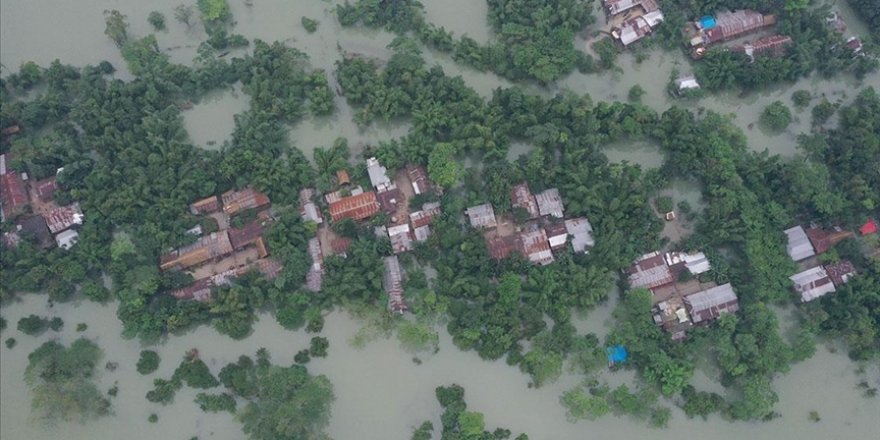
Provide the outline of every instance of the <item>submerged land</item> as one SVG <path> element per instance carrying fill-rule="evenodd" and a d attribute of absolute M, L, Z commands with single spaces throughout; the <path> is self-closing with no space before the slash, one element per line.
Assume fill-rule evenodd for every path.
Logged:
<path fill-rule="evenodd" d="M 86 1 L 76 7 L 4 0 L 0 5 L 2 242 L 0 249 L 0 386 L 0 436 L 4 438 L 156 438 L 306 438 L 495 439 L 683 437 L 833 438 L 872 436 L 880 409 L 880 80 L 878 56 L 880 17 L 871 2 L 677 2 L 641 0 L 310 2 L 208 0 L 122 5 Z"/>

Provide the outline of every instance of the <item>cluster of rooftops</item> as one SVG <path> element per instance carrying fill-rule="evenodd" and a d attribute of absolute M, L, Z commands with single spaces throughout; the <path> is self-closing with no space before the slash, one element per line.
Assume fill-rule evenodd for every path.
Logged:
<path fill-rule="evenodd" d="M 219 196 L 213 195 L 190 204 L 189 211 L 196 216 L 209 216 L 217 222 L 218 230 L 204 235 L 201 226 L 190 229 L 189 233 L 198 237 L 193 243 L 160 255 L 159 268 L 163 271 L 189 271 L 196 280 L 190 285 L 171 291 L 171 295 L 179 299 L 211 300 L 211 287 L 229 284 L 232 279 L 253 271 L 258 271 L 268 278 L 275 278 L 282 269 L 281 263 L 269 256 L 269 250 L 263 235 L 275 220 L 269 197 L 260 191 L 249 187 L 239 190 L 230 190 Z M 234 218 L 251 209 L 256 214 L 252 220 L 237 227 L 231 226 Z"/>
<path fill-rule="evenodd" d="M 790 277 L 795 292 L 799 295 L 802 302 L 808 302 L 834 292 L 856 275 L 855 266 L 849 261 L 844 259 L 824 262 L 818 256 L 825 253 L 838 243 L 844 240 L 855 236 L 854 232 L 836 227 L 829 230 L 812 225 L 805 227 L 798 225 L 784 231 L 787 237 L 787 253 L 799 266 L 800 271 Z M 877 223 L 872 217 L 860 228 L 859 232 L 862 236 L 877 234 Z"/>
<path fill-rule="evenodd" d="M 389 238 L 394 255 L 382 259 L 385 269 L 383 285 L 389 300 L 389 310 L 400 313 L 406 312 L 407 306 L 403 294 L 403 274 L 397 254 L 413 250 L 416 242 L 426 242 L 431 234 L 431 225 L 434 219 L 441 214 L 440 204 L 436 202 L 423 203 L 418 209 L 411 210 L 409 200 L 415 196 L 433 192 L 438 194 L 441 190 L 429 181 L 425 167 L 411 165 L 402 170 L 393 178 L 389 176 L 388 171 L 376 157 L 366 159 L 366 168 L 371 188 L 366 190 L 360 186 L 353 185 L 346 170 L 338 170 L 336 174 L 337 189 L 324 195 L 331 223 L 336 223 L 347 220 L 364 221 L 384 212 L 388 219 L 385 224 L 376 227 L 376 235 Z M 315 201 L 316 190 L 309 188 L 300 192 L 300 212 L 304 220 L 316 223 L 318 227 L 317 236 L 309 242 L 309 252 L 312 257 L 313 265 L 307 276 L 307 286 L 314 291 L 320 290 L 323 272 L 323 256 L 325 252 L 344 255 L 350 240 L 335 235 L 325 222 L 320 209 Z"/>
<path fill-rule="evenodd" d="M 84 220 L 84 215 L 77 202 L 61 206 L 55 200 L 55 193 L 58 188 L 57 176 L 63 173 L 64 168 L 59 168 L 53 176 L 39 180 L 30 179 L 27 173 L 19 172 L 13 169 L 11 154 L 2 154 L 0 158 L 0 216 L 3 220 L 10 219 L 15 221 L 15 230 L 3 233 L 2 240 L 5 246 L 9 248 L 18 247 L 23 235 L 32 236 L 41 248 L 49 248 L 55 245 L 66 250 L 75 245 L 78 238 L 77 230 Z"/>
<path fill-rule="evenodd" d="M 723 42 L 727 42 L 775 25 L 777 21 L 775 14 L 766 15 L 757 11 L 745 9 L 732 11 L 721 11 L 713 15 L 707 15 L 688 23 L 682 31 L 688 40 L 692 58 L 698 59 L 704 56 L 709 47 Z M 607 19 L 612 23 L 611 35 L 625 47 L 650 35 L 665 19 L 656 0 L 602 0 Z M 752 59 L 758 54 L 778 56 L 782 54 L 785 48 L 794 42 L 789 35 L 771 34 L 731 46 L 732 50 L 744 53 Z M 828 18 L 828 25 L 842 34 L 846 31 L 846 25 L 836 12 Z M 854 36 L 847 39 L 846 46 L 856 54 L 861 52 L 862 45 L 861 40 Z"/>
<path fill-rule="evenodd" d="M 656 251 L 641 256 L 625 272 L 630 288 L 644 288 L 652 292 L 652 315 L 655 323 L 670 333 L 675 340 L 683 339 L 688 329 L 696 325 L 705 325 L 726 313 L 732 313 L 739 310 L 738 298 L 730 283 L 718 285 L 713 281 L 702 281 L 699 276 L 711 270 L 711 264 L 703 252 L 671 252 L 663 253 Z"/>
<path fill-rule="evenodd" d="M 565 219 L 565 208 L 558 189 L 554 188 L 547 189 L 537 194 L 532 194 L 527 183 L 520 183 L 511 189 L 511 207 L 522 210 L 527 221 L 516 225 L 513 214 L 497 217 L 491 204 L 486 203 L 467 208 L 466 213 L 472 227 L 483 230 L 490 256 L 497 260 L 506 258 L 516 251 L 533 264 L 546 265 L 555 261 L 553 252 L 564 250 L 569 240 L 575 253 L 584 253 L 595 244 L 592 227 L 587 218 L 583 217 Z"/>

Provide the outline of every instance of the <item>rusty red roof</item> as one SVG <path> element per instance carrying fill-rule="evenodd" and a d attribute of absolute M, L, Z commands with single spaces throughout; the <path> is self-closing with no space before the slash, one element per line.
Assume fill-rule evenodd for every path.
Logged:
<path fill-rule="evenodd" d="M 0 177 L 0 203 L 2 203 L 4 211 L 6 215 L 13 216 L 22 212 L 25 206 L 29 204 L 26 188 L 24 182 L 19 173 L 15 172 L 11 172 Z"/>
<path fill-rule="evenodd" d="M 500 237 L 495 237 L 487 240 L 487 246 L 490 256 L 494 259 L 498 260 L 508 258 L 512 252 L 519 250 L 521 246 L 519 236 L 513 235 L 514 236 Z"/>
<path fill-rule="evenodd" d="M 234 214 L 242 210 L 249 209 L 256 209 L 268 205 L 270 201 L 267 195 L 250 187 L 237 191 L 229 190 L 221 196 L 224 211 L 230 215 Z"/>
<path fill-rule="evenodd" d="M 851 231 L 841 230 L 827 230 L 819 228 L 810 228 L 805 231 L 810 242 L 818 255 L 825 252 L 841 241 L 854 235 Z"/>
<path fill-rule="evenodd" d="M 238 250 L 247 246 L 257 241 L 265 233 L 265 227 L 268 222 L 259 220 L 256 220 L 239 228 L 229 228 L 228 232 L 229 236 L 229 240 L 232 245 L 233 249 Z"/>
<path fill-rule="evenodd" d="M 375 193 L 371 191 L 343 198 L 330 204 L 329 210 L 333 221 L 336 222 L 345 219 L 361 220 L 370 217 L 379 211 L 379 205 Z"/>

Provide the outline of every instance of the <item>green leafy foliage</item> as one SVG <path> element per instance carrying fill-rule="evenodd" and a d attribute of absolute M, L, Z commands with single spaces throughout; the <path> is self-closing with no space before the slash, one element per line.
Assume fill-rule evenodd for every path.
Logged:
<path fill-rule="evenodd" d="M 144 375 L 149 374 L 157 370 L 160 362 L 160 358 L 158 354 L 154 351 L 150 350 L 141 351 L 139 359 L 136 365 L 137 370 L 140 374 Z"/>
<path fill-rule="evenodd" d="M 770 129 L 776 131 L 780 131 L 786 128 L 792 121 L 792 114 L 788 107 L 782 102 L 777 100 L 766 107 L 762 112 L 760 117 L 761 123 Z"/>

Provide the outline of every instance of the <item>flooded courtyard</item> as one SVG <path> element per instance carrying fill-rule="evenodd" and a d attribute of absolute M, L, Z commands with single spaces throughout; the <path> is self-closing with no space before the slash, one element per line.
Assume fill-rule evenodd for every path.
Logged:
<path fill-rule="evenodd" d="M 706 421 L 688 418 L 676 407 L 668 429 L 654 430 L 624 417 L 609 416 L 590 422 L 568 423 L 558 397 L 581 379 L 565 374 L 558 382 L 538 389 L 529 388 L 529 377 L 503 361 L 485 362 L 474 353 L 457 350 L 446 330 L 440 327 L 440 350 L 417 365 L 393 338 L 377 340 L 358 350 L 349 343 L 364 323 L 339 310 L 328 315 L 322 335 L 331 340 L 328 358 L 311 360 L 309 370 L 329 377 L 336 394 L 329 433 L 334 439 L 409 439 L 413 429 L 426 419 L 439 428 L 440 407 L 434 396 L 434 387 L 456 383 L 464 385 L 469 408 L 485 413 L 487 427 L 504 426 L 533 440 L 582 439 L 679 439 L 687 437 L 715 439 L 872 439 L 880 429 L 880 399 L 864 399 L 856 384 L 863 380 L 880 386 L 878 364 L 868 365 L 864 374 L 842 351 L 820 345 L 815 356 L 775 379 L 781 417 L 768 423 L 730 423 L 716 416 Z M 250 337 L 237 342 L 205 326 L 181 335 L 171 335 L 160 344 L 146 348 L 139 341 L 122 339 L 115 303 L 103 305 L 83 301 L 49 306 L 43 294 L 26 294 L 1 309 L 10 326 L 1 335 L 19 341 L 15 348 L 0 347 L 0 421 L 0 436 L 3 440 L 82 439 L 242 439 L 241 425 L 229 414 L 203 413 L 193 401 L 196 391 L 185 387 L 168 407 L 145 400 L 154 378 L 168 378 L 186 351 L 196 346 L 215 376 L 225 364 L 266 346 L 276 364 L 290 364 L 295 353 L 308 346 L 311 333 L 286 331 L 268 314 L 261 314 Z M 198 22 L 190 27 L 172 20 L 173 9 L 181 0 L 126 2 L 115 0 L 43 1 L 3 0 L 0 4 L 0 61 L 4 77 L 29 59 L 46 66 L 55 59 L 79 66 L 110 60 L 122 80 L 131 79 L 117 48 L 104 34 L 103 10 L 116 8 L 129 17 L 129 33 L 137 38 L 151 32 L 145 17 L 155 9 L 168 16 L 168 30 L 157 34 L 160 47 L 176 63 L 192 64 L 199 43 L 207 37 Z M 573 73 L 550 88 L 526 85 L 529 92 L 547 95 L 566 89 L 601 101 L 626 100 L 628 89 L 638 83 L 646 92 L 641 102 L 659 112 L 675 104 L 729 114 L 746 135 L 750 149 L 788 157 L 797 155 L 796 136 L 810 130 L 810 108 L 795 113 L 795 122 L 780 134 L 768 133 L 757 126 L 758 115 L 770 103 L 778 99 L 790 105 L 793 91 L 809 90 L 815 105 L 823 96 L 834 102 L 851 100 L 860 86 L 880 86 L 877 74 L 860 81 L 848 76 L 826 79 L 814 76 L 742 96 L 730 92 L 685 102 L 674 100 L 666 91 L 673 69 L 688 73 L 691 65 L 681 53 L 654 51 L 642 62 L 626 52 L 619 57 L 621 70 L 591 75 Z M 67 344 L 81 335 L 93 339 L 105 352 L 105 361 L 120 363 L 113 373 L 99 367 L 98 378 L 102 392 L 118 383 L 119 394 L 111 399 L 113 415 L 83 424 L 42 425 L 30 419 L 29 392 L 22 380 L 29 352 L 53 337 Z M 230 1 L 236 32 L 252 40 L 281 41 L 306 53 L 313 67 L 330 72 L 345 51 L 387 59 L 393 34 L 339 26 L 332 1 L 278 0 Z M 354 110 L 338 95 L 334 114 L 322 118 L 308 117 L 289 128 L 289 141 L 311 158 L 314 148 L 331 146 L 336 137 L 347 137 L 354 155 L 365 145 L 400 138 L 410 130 L 407 122 L 393 121 L 361 127 L 354 122 Z M 208 95 L 182 114 L 192 143 L 200 148 L 219 149 L 231 134 L 233 117 L 249 108 L 248 96 L 237 86 Z M 424 0 L 427 20 L 483 43 L 493 38 L 486 21 L 486 2 L 471 0 Z M 425 49 L 424 56 L 429 64 L 440 64 L 449 75 L 457 75 L 487 99 L 495 88 L 513 85 L 500 77 L 455 64 L 448 56 Z M 629 161 L 647 169 L 660 167 L 665 157 L 657 146 L 646 142 L 622 142 L 604 147 L 611 162 Z M 14 328 L 19 318 L 32 314 L 60 317 L 66 322 L 62 332 L 28 337 Z M 574 322 L 580 333 L 593 332 L 601 338 L 609 329 L 616 292 L 607 302 Z M 155 349 L 163 359 L 158 371 L 144 377 L 136 372 L 134 365 L 141 349 Z M 674 182 L 669 193 L 676 203 L 685 199 L 697 210 L 701 205 L 699 188 L 689 182 Z M 715 390 L 717 378 L 699 370 L 694 381 L 703 390 Z M 299 22 L 303 15 L 320 21 L 317 32 L 308 34 Z M 530 145 L 516 143 L 509 152 L 512 159 L 529 151 Z M 865 29 L 845 7 L 844 14 L 857 32 Z M 820 413 L 821 422 L 809 421 L 810 410 Z M 611 383 L 628 377 L 626 372 L 607 378 Z M 80 321 L 89 325 L 82 334 L 74 330 Z M 152 412 L 159 416 L 159 424 L 146 421 Z"/>

